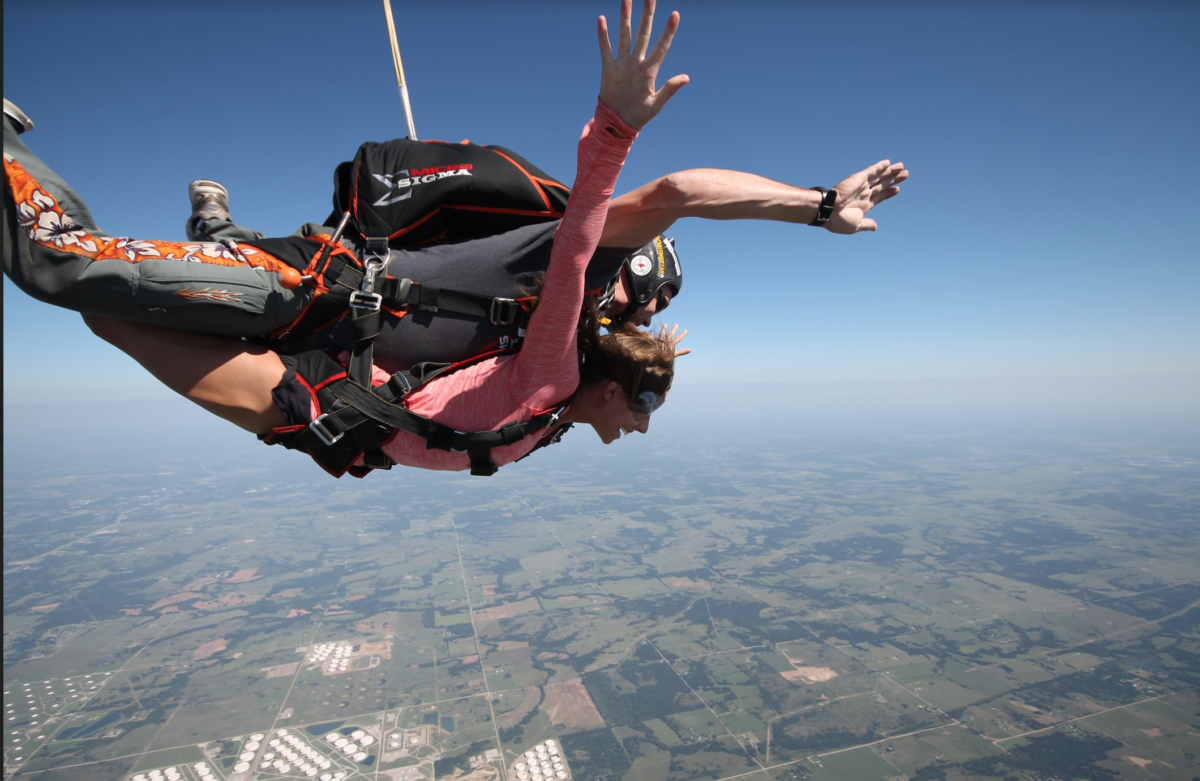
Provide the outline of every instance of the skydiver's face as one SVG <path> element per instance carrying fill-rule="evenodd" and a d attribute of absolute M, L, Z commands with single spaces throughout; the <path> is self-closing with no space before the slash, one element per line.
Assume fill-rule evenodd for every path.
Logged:
<path fill-rule="evenodd" d="M 631 408 L 628 395 L 618 383 L 609 381 L 593 393 L 587 394 L 581 393 L 576 402 L 581 408 L 582 418 L 594 428 L 604 444 L 610 444 L 618 439 L 624 434 L 630 434 L 634 432 L 647 433 L 651 415 L 635 413 Z"/>
<path fill-rule="evenodd" d="M 673 288 L 664 285 L 652 299 L 644 306 L 637 309 L 627 321 L 641 327 L 650 327 L 654 315 L 667 308 L 673 295 Z M 611 318 L 623 312 L 635 298 L 627 268 L 622 266 L 619 281 L 614 294 L 613 301 L 604 315 Z"/>

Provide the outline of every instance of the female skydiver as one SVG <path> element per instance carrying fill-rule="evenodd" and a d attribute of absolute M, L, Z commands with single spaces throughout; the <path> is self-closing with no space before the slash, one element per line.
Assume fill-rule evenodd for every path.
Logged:
<path fill-rule="evenodd" d="M 678 25 L 678 14 L 672 13 L 654 49 L 648 53 L 654 1 L 648 0 L 636 38 L 631 35 L 629 0 L 622 3 L 618 54 L 613 58 L 605 18 L 599 17 L 602 75 L 599 105 L 580 142 L 578 172 L 573 194 L 558 233 L 542 290 L 520 353 L 488 357 L 437 376 L 417 372 L 389 377 L 372 366 L 371 338 L 360 339 L 340 367 L 327 357 L 289 366 L 276 353 L 235 340 L 173 331 L 89 314 L 89 325 L 170 385 L 220 416 L 263 436 L 310 452 L 332 473 L 360 474 L 396 463 L 430 469 L 488 471 L 524 456 L 567 423 L 590 423 L 607 444 L 627 431 L 647 431 L 650 415 L 665 399 L 673 374 L 674 339 L 651 337 L 630 326 L 599 338 L 593 312 L 578 326 L 584 295 L 584 271 L 602 233 L 607 206 L 626 155 L 637 133 L 688 80 L 677 75 L 655 91 L 655 78 Z M 86 283 L 89 264 L 104 259 L 142 259 L 206 260 L 195 264 L 285 270 L 287 262 L 262 249 L 130 241 L 103 236 L 80 203 L 71 215 L 6 149 L 6 203 L 5 250 L 6 270 L 14 277 L 40 274 L 30 259 L 38 248 L 53 248 L 80 267 L 76 278 Z M 57 289 L 43 280 L 32 288 L 47 297 L 73 301 L 90 294 L 129 295 L 129 290 L 95 288 Z M 238 297 L 241 292 L 213 288 L 200 279 L 190 294 L 206 302 Z M 153 284 L 153 276 L 140 269 L 142 281 Z"/>

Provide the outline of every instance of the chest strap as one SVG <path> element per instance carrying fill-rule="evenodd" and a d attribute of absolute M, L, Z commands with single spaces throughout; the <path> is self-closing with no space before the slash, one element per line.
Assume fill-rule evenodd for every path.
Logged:
<path fill-rule="evenodd" d="M 544 428 L 555 426 L 567 405 L 522 422 L 513 422 L 493 431 L 461 432 L 412 412 L 402 405 L 406 396 L 451 369 L 451 365 L 422 364 L 409 372 L 397 373 L 379 387 L 368 390 L 351 379 L 349 374 L 322 351 L 297 356 L 298 372 L 307 379 L 336 371 L 323 385 L 319 382 L 309 384 L 320 385 L 317 395 L 322 414 L 305 427 L 282 434 L 270 440 L 308 453 L 332 474 L 340 474 L 350 469 L 361 453 L 365 468 L 359 476 L 372 469 L 390 469 L 393 463 L 381 446 L 398 430 L 426 439 L 427 448 L 468 454 L 472 475 L 490 476 L 498 470 L 491 458 L 492 448 L 514 444 Z"/>

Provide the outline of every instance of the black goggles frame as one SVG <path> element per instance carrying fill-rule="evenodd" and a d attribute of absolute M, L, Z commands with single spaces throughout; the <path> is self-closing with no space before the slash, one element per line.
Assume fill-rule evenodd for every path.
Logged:
<path fill-rule="evenodd" d="M 651 391 L 643 391 L 634 399 L 630 399 L 630 406 L 633 411 L 638 414 L 649 415 L 656 411 L 661 407 L 665 400 L 665 396 L 661 396 Z"/>

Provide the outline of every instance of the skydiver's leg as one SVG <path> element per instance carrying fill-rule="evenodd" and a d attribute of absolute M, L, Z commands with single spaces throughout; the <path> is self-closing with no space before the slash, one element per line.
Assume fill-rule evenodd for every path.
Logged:
<path fill-rule="evenodd" d="M 232 239 L 236 241 L 253 241 L 267 238 L 265 234 L 220 218 L 210 218 L 188 223 L 188 237 L 194 241 L 218 242 L 224 239 Z M 329 235 L 334 231 L 330 228 L 316 223 L 305 223 L 290 236 L 305 238 L 322 234 Z"/>
<path fill-rule="evenodd" d="M 84 315 L 84 320 L 96 335 L 123 351 L 168 387 L 212 413 L 258 435 L 288 424 L 272 396 L 272 390 L 281 383 L 286 370 L 279 356 L 273 352 L 237 339 L 189 333 L 95 315 Z"/>
<path fill-rule="evenodd" d="M 106 236 L 96 225 L 90 211 L 83 200 L 74 189 L 35 154 L 29 150 L 20 138 L 14 120 L 6 115 L 3 119 L 3 144 L 4 154 L 13 158 L 23 166 L 59 204 L 63 211 L 72 218 L 77 225 L 95 235 Z M 6 243 L 5 250 L 5 268 L 8 268 L 8 247 Z"/>
<path fill-rule="evenodd" d="M 221 244 L 144 241 L 111 237 L 100 231 L 80 196 L 24 145 L 10 119 L 4 118 L 5 172 L 3 226 L 3 259 L 5 273 L 23 290 L 39 300 L 69 309 L 184 330 L 231 336 L 261 336 L 273 333 L 294 320 L 308 301 L 308 289 L 284 290 L 273 270 L 290 266 L 269 253 L 250 247 L 232 249 Z"/>
<path fill-rule="evenodd" d="M 193 241 L 203 241 L 216 242 L 222 239 L 232 239 L 236 241 L 252 241 L 266 238 L 265 234 L 256 231 L 236 224 L 230 221 L 219 218 L 209 218 L 198 220 L 189 220 L 187 231 L 188 238 Z"/>

